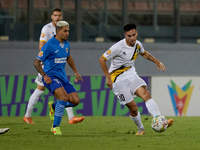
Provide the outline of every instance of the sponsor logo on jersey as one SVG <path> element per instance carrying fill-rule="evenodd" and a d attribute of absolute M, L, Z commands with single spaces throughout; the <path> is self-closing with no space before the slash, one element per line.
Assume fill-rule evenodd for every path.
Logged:
<path fill-rule="evenodd" d="M 67 58 L 68 57 L 63 57 L 65 58 L 55 58 L 55 63 L 65 63 Z"/>
<path fill-rule="evenodd" d="M 41 36 L 43 39 L 45 37 L 45 33 L 42 33 Z"/>
<path fill-rule="evenodd" d="M 106 54 L 109 55 L 112 51 L 110 49 L 106 51 Z"/>
<path fill-rule="evenodd" d="M 38 53 L 38 57 L 42 57 L 43 55 L 43 51 L 41 51 Z"/>
<path fill-rule="evenodd" d="M 55 53 L 56 53 L 60 50 L 56 50 Z"/>
<path fill-rule="evenodd" d="M 66 52 L 68 53 L 68 48 L 66 48 Z"/>

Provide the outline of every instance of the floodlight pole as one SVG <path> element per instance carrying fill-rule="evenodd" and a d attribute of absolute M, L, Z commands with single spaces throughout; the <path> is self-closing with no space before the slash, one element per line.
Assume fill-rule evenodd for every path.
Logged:
<path fill-rule="evenodd" d="M 33 12 L 33 0 L 28 0 L 27 12 L 28 16 L 28 41 L 33 41 L 33 35 L 34 27 Z"/>
<path fill-rule="evenodd" d="M 83 0 L 75 0 L 75 4 L 76 4 L 75 8 L 76 12 L 76 40 L 77 42 L 81 42 L 82 40 L 82 20 L 81 5 L 81 1 Z"/>
<path fill-rule="evenodd" d="M 154 8 L 154 30 L 157 31 L 158 30 L 157 19 L 157 0 L 154 0 L 154 6 L 153 4 Z"/>
<path fill-rule="evenodd" d="M 122 17 L 123 15 L 122 20 L 122 26 L 123 26 L 128 23 L 128 7 L 127 9 L 128 5 L 128 0 L 122 0 Z"/>
<path fill-rule="evenodd" d="M 180 5 L 180 1 L 178 0 L 174 0 L 174 42 L 176 43 L 180 42 L 180 13 L 179 9 Z"/>

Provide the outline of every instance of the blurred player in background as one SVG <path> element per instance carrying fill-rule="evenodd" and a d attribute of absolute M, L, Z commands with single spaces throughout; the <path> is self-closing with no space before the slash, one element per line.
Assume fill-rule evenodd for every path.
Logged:
<path fill-rule="evenodd" d="M 7 132 L 8 130 L 9 132 L 9 128 L 0 128 L 0 134 L 3 134 Z"/>
<path fill-rule="evenodd" d="M 42 28 L 39 43 L 39 50 L 41 50 L 45 43 L 50 39 L 56 34 L 56 24 L 57 22 L 62 20 L 63 18 L 62 11 L 58 8 L 57 8 L 52 11 L 52 15 L 51 16 L 52 22 L 51 22 L 47 24 Z M 31 113 L 35 105 L 38 101 L 39 97 L 44 93 L 45 89 L 45 87 L 42 81 L 42 77 L 39 73 L 35 80 L 36 84 L 37 82 L 37 87 L 33 93 L 32 94 L 29 100 L 26 112 L 24 117 L 23 118 L 24 122 L 25 122 L 28 124 L 34 124 L 31 117 Z M 66 108 L 66 109 L 68 116 L 69 122 L 70 124 L 74 124 L 80 122 L 84 120 L 84 117 L 76 117 L 74 116 L 72 107 L 71 107 Z"/>
<path fill-rule="evenodd" d="M 69 24 L 65 21 L 59 21 L 56 25 L 56 35 L 51 38 L 42 48 L 35 60 L 34 65 L 37 70 L 43 77 L 43 83 L 48 90 L 58 99 L 58 101 L 50 103 L 49 102 L 50 110 L 51 114 L 54 119 L 54 122 L 51 128 L 51 130 L 54 134 L 55 135 L 61 135 L 62 133 L 60 129 L 60 125 L 63 114 L 65 107 L 74 107 L 78 105 L 80 100 L 77 92 L 73 85 L 68 81 L 65 71 L 65 66 L 66 62 L 67 62 L 74 72 L 76 77 L 74 82 L 78 82 L 78 80 L 83 80 L 77 70 L 74 62 L 72 57 L 70 53 L 70 45 L 67 39 L 69 35 Z M 45 63 L 44 64 L 44 68 L 42 70 L 41 62 Z"/>
<path fill-rule="evenodd" d="M 120 103 L 127 106 L 130 111 L 130 117 L 135 123 L 138 129 L 137 135 L 144 135 L 145 131 L 144 127 L 141 121 L 140 113 L 138 110 L 137 105 L 133 98 L 137 96 L 142 98 L 145 102 L 145 104 L 149 112 L 153 117 L 161 115 L 157 105 L 151 96 L 150 92 L 147 90 L 147 86 L 144 80 L 140 78 L 135 70 L 134 63 L 138 55 L 139 54 L 145 58 L 155 63 L 158 70 L 162 70 L 163 72 L 167 69 L 163 64 L 149 53 L 150 52 L 145 51 L 143 46 L 141 42 L 137 40 L 138 33 L 136 29 L 136 24 L 128 24 L 124 26 L 124 36 L 126 37 L 113 45 L 100 57 L 99 61 L 102 69 L 106 77 L 106 83 L 109 88 L 112 89 L 114 93 L 117 97 Z M 105 62 L 111 58 L 111 63 L 109 71 Z M 168 128 L 173 124 L 173 120 L 171 118 L 168 122 Z"/>

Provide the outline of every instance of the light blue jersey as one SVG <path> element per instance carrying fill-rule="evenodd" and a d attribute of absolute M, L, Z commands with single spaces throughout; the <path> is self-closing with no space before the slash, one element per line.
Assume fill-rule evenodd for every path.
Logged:
<path fill-rule="evenodd" d="M 43 69 L 47 76 L 55 77 L 59 79 L 63 82 L 67 82 L 68 81 L 67 78 L 65 71 L 65 66 L 67 58 L 70 54 L 70 45 L 68 41 L 63 41 L 63 44 L 62 44 L 53 36 L 42 48 L 37 57 L 37 59 L 41 60 L 44 64 L 44 68 Z"/>

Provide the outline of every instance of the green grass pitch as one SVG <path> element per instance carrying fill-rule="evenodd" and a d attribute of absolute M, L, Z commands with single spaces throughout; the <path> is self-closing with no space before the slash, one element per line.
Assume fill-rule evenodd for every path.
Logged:
<path fill-rule="evenodd" d="M 152 117 L 148 116 L 142 116 L 142 121 L 144 125 L 145 129 L 145 135 L 141 136 L 136 136 L 137 129 L 134 123 L 129 116 L 124 117 L 118 116 L 114 117 L 110 116 L 103 117 L 99 116 L 86 116 L 84 121 L 80 123 L 74 125 L 68 124 L 68 118 L 64 116 L 61 123 L 61 130 L 63 135 L 59 136 L 57 135 L 53 135 L 50 130 L 52 123 L 48 117 L 33 117 L 34 125 L 24 123 L 22 117 L 0 117 L 0 128 L 9 127 L 10 129 L 7 133 L 0 135 L 0 150 L 51 150 L 55 149 L 60 150 L 156 150 L 154 149 L 163 150 L 196 150 L 200 149 L 200 117 L 165 117 L 168 119 L 173 118 L 174 122 L 173 126 L 169 128 L 163 133 L 158 133 L 154 131 L 151 127 L 151 123 Z"/>

